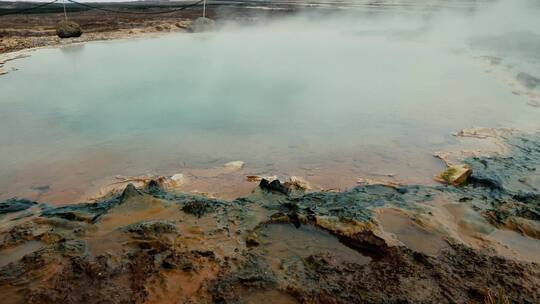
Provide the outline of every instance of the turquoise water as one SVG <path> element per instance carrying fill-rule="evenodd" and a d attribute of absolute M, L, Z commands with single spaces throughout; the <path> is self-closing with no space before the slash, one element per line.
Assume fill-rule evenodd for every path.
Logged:
<path fill-rule="evenodd" d="M 165 174 L 188 168 L 208 168 L 234 160 L 246 161 L 246 173 L 313 175 L 329 175 L 329 184 L 339 183 L 332 179 L 337 176 L 348 185 L 355 183 L 356 178 L 375 172 L 392 173 L 405 180 L 428 182 L 441 165 L 432 157 L 432 153 L 456 142 L 450 133 L 471 126 L 534 128 L 539 109 L 527 106 L 525 96 L 517 96 L 473 59 L 464 43 L 453 41 L 442 43 L 392 30 L 376 31 L 326 22 L 319 26 L 311 23 L 284 21 L 242 28 L 228 27 L 217 33 L 195 34 L 176 33 L 153 38 L 88 43 L 66 47 L 35 50 L 28 58 L 13 61 L 8 65 L 19 69 L 0 78 L 0 161 L 2 168 L 0 179 L 0 198 L 29 193 L 30 189 L 45 185 L 70 197 L 76 197 L 69 189 L 76 185 L 90 184 L 102 178 L 116 175 Z"/>

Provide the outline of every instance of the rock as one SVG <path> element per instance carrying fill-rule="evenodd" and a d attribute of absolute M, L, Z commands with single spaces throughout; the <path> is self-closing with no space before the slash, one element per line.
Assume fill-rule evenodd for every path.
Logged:
<path fill-rule="evenodd" d="M 183 174 L 177 173 L 179 174 L 174 174 L 171 178 L 171 180 L 178 182 L 179 182 L 183 181 L 185 177 L 184 176 Z"/>
<path fill-rule="evenodd" d="M 121 195 L 120 200 L 123 202 L 128 199 L 134 197 L 138 197 L 142 195 L 131 182 L 130 184 L 128 184 Z"/>
<path fill-rule="evenodd" d="M 167 188 L 176 188 L 187 183 L 187 179 L 185 175 L 181 173 L 177 173 L 167 178 L 160 178 L 160 183 Z"/>
<path fill-rule="evenodd" d="M 225 164 L 224 163 L 224 167 L 227 169 L 234 170 L 239 170 L 243 168 L 245 164 L 245 162 L 241 161 L 232 161 Z"/>
<path fill-rule="evenodd" d="M 41 216 L 46 217 L 54 217 L 64 219 L 70 221 L 74 221 L 92 223 L 99 216 L 96 214 L 99 214 L 97 208 L 93 208 L 89 207 L 90 204 L 85 204 L 85 206 L 80 205 L 70 206 L 66 206 L 57 208 L 47 209 L 42 212 Z M 84 208 L 88 206 L 89 208 Z M 96 211 L 94 214 L 94 209 Z"/>
<path fill-rule="evenodd" d="M 246 181 L 251 182 L 259 182 L 263 179 L 265 179 L 271 181 L 276 180 L 277 178 L 277 176 L 267 176 L 251 175 L 247 175 L 246 177 Z"/>
<path fill-rule="evenodd" d="M 299 190 L 303 191 L 312 189 L 311 184 L 303 178 L 295 176 L 291 176 L 284 184 L 284 186 L 290 190 Z"/>
<path fill-rule="evenodd" d="M 146 186 L 146 188 L 149 193 L 155 194 L 155 193 L 163 191 L 162 182 L 160 179 L 152 179 L 154 180 L 150 180 Z"/>
<path fill-rule="evenodd" d="M 122 194 L 99 202 L 74 204 L 58 207 L 54 207 L 43 204 L 40 206 L 42 210 L 41 217 L 52 218 L 59 218 L 71 221 L 94 223 L 98 221 L 100 217 L 107 213 L 113 207 L 124 202 L 130 197 L 143 195 L 132 185 L 128 185 Z"/>
<path fill-rule="evenodd" d="M 0 203 L 0 215 L 3 214 L 16 212 L 20 211 L 25 210 L 37 204 L 36 202 L 30 201 L 25 199 L 21 199 L 13 198 L 6 201 Z"/>
<path fill-rule="evenodd" d="M 246 238 L 246 246 L 249 247 L 255 247 L 260 245 L 259 237 L 257 233 L 254 231 L 250 232 Z"/>
<path fill-rule="evenodd" d="M 56 32 L 57 36 L 61 38 L 65 38 L 80 37 L 82 34 L 82 30 L 80 26 L 76 23 L 72 21 L 60 21 L 56 26 Z"/>
<path fill-rule="evenodd" d="M 517 76 L 517 80 L 528 89 L 533 89 L 540 85 L 540 78 L 538 78 L 526 73 L 520 72 Z"/>
<path fill-rule="evenodd" d="M 267 191 L 271 191 L 276 192 L 287 195 L 289 194 L 289 189 L 282 185 L 280 181 L 278 180 L 274 180 L 271 182 L 265 179 L 262 179 L 259 185 L 260 188 Z"/>
<path fill-rule="evenodd" d="M 202 199 L 193 199 L 195 200 L 190 200 L 186 202 L 182 208 L 182 211 L 186 212 L 186 213 L 194 215 L 200 218 L 201 217 L 206 214 L 212 212 L 215 208 L 214 204 L 210 201 Z"/>
<path fill-rule="evenodd" d="M 211 19 L 204 17 L 200 17 L 191 22 L 191 23 L 188 27 L 189 30 L 194 33 L 203 32 L 213 31 L 215 28 L 215 21 Z"/>
<path fill-rule="evenodd" d="M 436 177 L 436 180 L 442 183 L 450 184 L 455 186 L 459 186 L 465 184 L 472 173 L 472 170 L 468 165 L 460 164 L 457 165 L 451 165 L 444 171 Z"/>
<path fill-rule="evenodd" d="M 298 191 L 303 192 L 312 189 L 311 183 L 300 177 L 294 176 L 289 177 L 285 182 L 281 183 L 277 178 L 277 176 L 267 176 L 249 175 L 245 177 L 247 182 L 260 182 L 259 187 L 265 190 L 273 191 L 278 192 L 284 194 L 289 194 L 294 191 Z"/>

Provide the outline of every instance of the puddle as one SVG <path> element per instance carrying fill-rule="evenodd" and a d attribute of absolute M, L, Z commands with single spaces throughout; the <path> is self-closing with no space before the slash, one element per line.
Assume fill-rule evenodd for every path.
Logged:
<path fill-rule="evenodd" d="M 365 256 L 341 243 L 336 237 L 327 232 L 308 225 L 303 225 L 297 228 L 290 224 L 270 224 L 263 231 L 263 247 L 273 269 L 280 269 L 282 264 L 285 262 L 299 258 L 306 258 L 311 255 L 324 254 L 329 254 L 340 262 L 345 262 L 361 264 L 366 264 L 370 262 L 372 258 Z"/>
<path fill-rule="evenodd" d="M 509 256 L 512 258 L 516 257 L 521 260 L 533 262 L 540 263 L 540 241 L 536 239 L 525 236 L 510 230 L 496 230 L 489 235 L 504 246 L 503 248 L 499 247 L 496 247 L 501 254 L 505 256 Z"/>
<path fill-rule="evenodd" d="M 38 241 L 28 241 L 21 245 L 11 248 L 5 249 L 0 251 L 0 268 L 10 263 L 19 261 L 23 257 L 28 254 L 32 253 L 44 247 L 43 243 Z"/>
<path fill-rule="evenodd" d="M 393 209 L 382 209 L 377 217 L 385 232 L 393 233 L 397 238 L 401 242 L 410 249 L 430 255 L 438 255 L 442 250 L 448 246 L 443 238 L 421 227 L 412 221 L 407 214 L 401 211 Z"/>
<path fill-rule="evenodd" d="M 88 234 L 85 238 L 87 240 L 90 251 L 93 255 L 97 255 L 105 253 L 120 253 L 127 248 L 126 245 L 133 239 L 121 229 L 131 224 L 154 220 L 165 220 L 177 217 L 180 213 L 178 206 L 173 206 L 165 204 L 160 200 L 145 196 L 131 198 L 121 205 L 115 207 L 107 214 L 102 217 L 97 224 L 95 230 Z"/>
<path fill-rule="evenodd" d="M 448 213 L 454 217 L 454 219 L 459 229 L 463 234 L 467 234 L 472 236 L 475 234 L 486 235 L 490 233 L 494 230 L 494 227 L 487 222 L 486 219 L 466 205 L 460 204 L 454 204 L 453 203 L 442 205 Z"/>
<path fill-rule="evenodd" d="M 162 219 L 168 219 L 179 214 L 179 210 L 178 206 L 172 206 L 164 204 L 162 201 L 150 197 L 144 196 L 145 197 L 131 199 L 127 202 L 114 208 L 107 214 L 101 218 L 99 225 L 99 231 L 105 233 L 132 224 L 144 221 Z"/>
<path fill-rule="evenodd" d="M 131 248 L 127 244 L 132 240 L 123 232 L 113 232 L 102 234 L 92 234 L 85 238 L 89 251 L 93 256 L 97 256 L 102 254 L 106 254 L 119 255 L 125 250 Z"/>

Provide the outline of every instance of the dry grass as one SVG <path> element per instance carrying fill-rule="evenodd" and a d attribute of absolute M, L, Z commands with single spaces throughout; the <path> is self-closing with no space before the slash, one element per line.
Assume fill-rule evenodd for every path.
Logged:
<path fill-rule="evenodd" d="M 498 295 L 496 295 L 490 290 L 488 290 L 488 293 L 484 299 L 484 304 L 511 304 L 511 302 L 509 298 L 501 291 L 499 291 Z"/>

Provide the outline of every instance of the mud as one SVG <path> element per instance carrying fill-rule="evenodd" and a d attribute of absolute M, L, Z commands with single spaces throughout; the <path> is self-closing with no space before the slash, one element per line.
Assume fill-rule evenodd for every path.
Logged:
<path fill-rule="evenodd" d="M 462 161 L 474 170 L 468 184 L 458 187 L 447 185 L 434 186 L 365 184 L 345 192 L 303 192 L 302 188 L 277 181 L 261 180 L 260 185 L 248 196 L 232 200 L 219 200 L 200 195 L 169 191 L 161 180 L 150 181 L 137 188 L 130 184 L 119 194 L 112 194 L 96 202 L 53 207 L 44 203 L 15 199 L 0 203 L 0 290 L 7 295 L 3 303 L 256 303 L 262 300 L 284 303 L 482 303 L 489 294 L 502 294 L 517 303 L 538 303 L 540 299 L 540 265 L 537 256 L 540 249 L 540 200 L 538 170 L 540 163 L 540 134 L 518 135 L 504 138 L 510 154 L 466 158 Z"/>
<path fill-rule="evenodd" d="M 25 210 L 38 203 L 24 199 L 20 199 L 14 198 L 0 203 L 0 214 L 4 214 L 9 213 Z"/>

